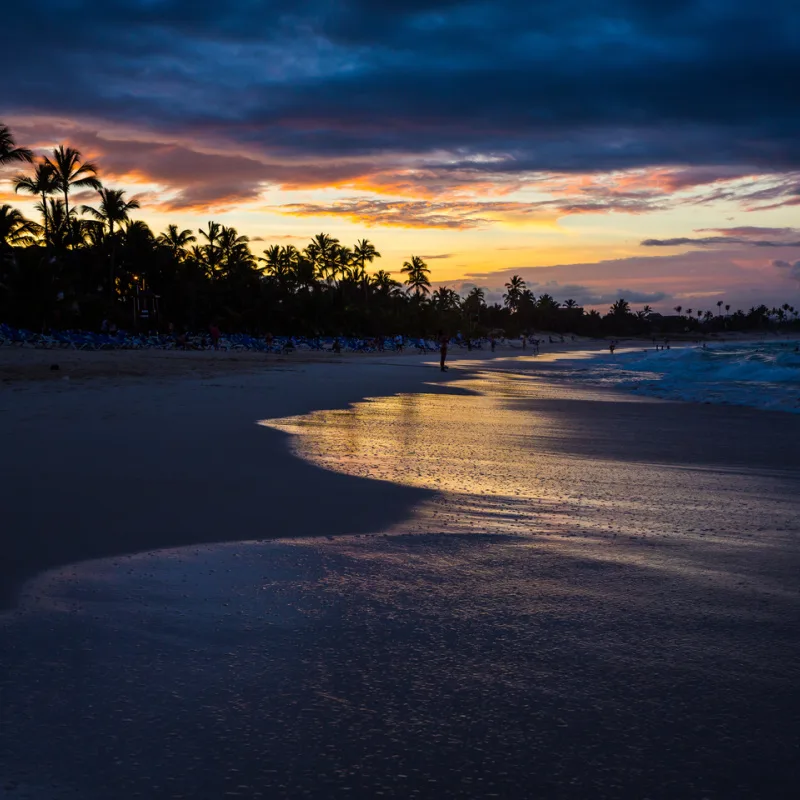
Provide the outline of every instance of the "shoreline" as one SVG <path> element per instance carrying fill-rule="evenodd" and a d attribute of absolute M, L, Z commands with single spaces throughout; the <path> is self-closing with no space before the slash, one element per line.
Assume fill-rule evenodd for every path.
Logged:
<path fill-rule="evenodd" d="M 0 504 L 5 509 L 0 546 L 6 557 L 0 561 L 0 611 L 13 607 L 17 589 L 31 576 L 67 564 L 130 553 L 225 541 L 370 532 L 396 522 L 425 492 L 378 481 L 365 482 L 315 467 L 292 454 L 286 434 L 258 425 L 259 420 L 301 414 L 320 409 L 342 409 L 369 396 L 422 391 L 447 391 L 447 383 L 465 373 L 458 369 L 446 375 L 423 363 L 365 363 L 303 363 L 290 370 L 268 369 L 202 377 L 170 374 L 162 381 L 142 381 L 110 378 L 50 384 L 29 380 L 0 393 L 0 442 L 7 457 L 0 466 Z M 348 498 L 368 490 L 374 501 L 355 507 Z M 319 505 L 329 510 L 320 527 Z"/>
<path fill-rule="evenodd" d="M 174 378 L 191 378 L 206 379 L 226 375 L 257 373 L 266 370 L 283 370 L 318 364 L 366 364 L 383 362 L 406 365 L 425 359 L 434 360 L 438 357 L 436 351 L 423 356 L 417 355 L 412 345 L 403 354 L 392 351 L 363 353 L 345 352 L 339 353 L 300 350 L 288 355 L 259 353 L 246 351 L 187 351 L 154 349 L 99 351 L 86 351 L 66 349 L 44 349 L 6 345 L 0 347 L 0 390 L 30 382 L 45 383 L 107 379 L 126 380 L 139 379 L 168 380 Z M 572 342 L 567 334 L 564 342 L 543 342 L 539 360 L 545 361 L 571 354 L 605 352 L 612 337 L 597 339 L 578 337 Z M 530 349 L 524 351 L 515 339 L 512 344 L 499 345 L 493 354 L 488 347 L 468 351 L 466 347 L 450 347 L 448 361 L 467 361 L 490 360 L 533 355 Z M 709 343 L 750 343 L 770 341 L 794 341 L 798 336 L 766 334 L 760 336 L 731 333 L 698 339 Z M 629 337 L 616 339 L 622 349 L 650 344 L 653 337 Z M 695 342 L 695 337 L 669 339 L 675 346 L 692 346 Z M 548 337 L 549 332 L 539 332 L 537 336 Z"/>
<path fill-rule="evenodd" d="M 151 380 L 138 373 L 80 375 L 75 381 L 25 379 L 0 386 L 0 430 L 5 452 L 15 454 L 0 469 L 0 497 L 7 514 L 0 545 L 8 557 L 0 563 L 0 611 L 13 607 L 17 589 L 32 575 L 67 564 L 137 552 L 219 542 L 365 533 L 383 530 L 403 518 L 427 492 L 384 481 L 354 479 L 334 469 L 323 469 L 295 455 L 288 434 L 261 426 L 259 421 L 347 409 L 368 399 L 398 395 L 469 394 L 468 382 L 479 374 L 536 380 L 538 389 L 564 405 L 574 400 L 635 406 L 654 402 L 687 407 L 686 414 L 784 414 L 742 406 L 714 406 L 648 397 L 611 386 L 570 385 L 549 375 L 560 359 L 583 354 L 590 358 L 605 351 L 580 341 L 534 358 L 516 348 L 488 354 L 480 351 L 452 353 L 452 370 L 442 375 L 432 355 L 351 354 L 330 359 L 288 359 L 273 362 L 215 353 L 193 354 L 133 351 L 129 354 Z M 330 509 L 334 528 L 317 531 L 319 517 L 305 503 L 303 485 L 315 486 L 314 496 Z M 344 498 L 377 488 L 382 502 L 368 503 L 356 514 Z M 233 517 L 212 502 L 217 487 L 235 497 Z M 105 353 L 77 353 L 81 362 L 106 364 Z M 268 531 L 259 521 L 266 505 L 273 516 Z M 38 504 L 38 479 L 47 492 L 47 505 Z M 264 469 L 270 477 L 266 487 L 257 476 Z M 53 540 L 56 529 L 69 538 Z M 153 364 L 168 364 L 168 369 L 152 369 Z M 131 492 L 141 499 L 130 504 Z M 189 509 L 176 517 L 175 508 Z"/>

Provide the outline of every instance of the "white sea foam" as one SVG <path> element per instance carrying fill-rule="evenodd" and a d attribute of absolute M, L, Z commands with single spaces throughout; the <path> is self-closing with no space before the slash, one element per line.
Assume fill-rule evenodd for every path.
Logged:
<path fill-rule="evenodd" d="M 668 350 L 631 350 L 619 352 L 614 356 L 607 354 L 574 363 L 582 377 L 588 381 L 614 385 L 646 395 L 693 402 L 739 405 L 800 413 L 800 355 L 797 342 L 772 342 L 768 343 L 740 343 L 710 344 L 705 348 L 699 346 L 673 347 Z"/>

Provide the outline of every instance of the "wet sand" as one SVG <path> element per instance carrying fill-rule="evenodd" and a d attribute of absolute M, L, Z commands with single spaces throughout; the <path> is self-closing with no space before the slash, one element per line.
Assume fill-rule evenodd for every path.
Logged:
<path fill-rule="evenodd" d="M 799 536 L 800 418 L 783 414 L 652 401 L 548 381 L 546 366 L 480 374 L 433 388 L 441 373 L 410 363 L 312 366 L 291 372 L 146 386 L 84 387 L 48 396 L 38 388 L 1 398 L 20 458 L 1 481 L 16 535 L 3 545 L 52 531 L 93 540 L 119 554 L 145 532 L 164 545 L 227 539 L 232 542 L 74 564 L 27 583 L 19 607 L 0 622 L 2 714 L 0 774 L 7 797 L 156 798 L 189 797 L 549 797 L 714 798 L 795 796 L 800 743 Z M 318 537 L 264 542 L 232 540 L 313 534 Z"/>

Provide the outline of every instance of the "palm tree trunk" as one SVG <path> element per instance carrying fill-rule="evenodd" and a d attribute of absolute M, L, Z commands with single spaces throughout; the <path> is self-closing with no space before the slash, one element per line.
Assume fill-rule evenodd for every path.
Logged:
<path fill-rule="evenodd" d="M 48 233 L 48 219 L 47 196 L 46 192 L 42 192 L 42 207 L 44 226 L 45 247 L 49 246 Z"/>
<path fill-rule="evenodd" d="M 110 296 L 113 301 L 115 295 L 115 259 L 116 243 L 113 234 L 113 220 L 109 219 L 109 237 L 111 241 L 110 272 Z"/>

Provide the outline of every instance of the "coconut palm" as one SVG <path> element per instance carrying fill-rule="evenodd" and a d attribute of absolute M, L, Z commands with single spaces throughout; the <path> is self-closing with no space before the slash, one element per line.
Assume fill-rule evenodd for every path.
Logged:
<path fill-rule="evenodd" d="M 522 291 L 526 288 L 525 282 L 519 275 L 515 275 L 504 285 L 507 291 L 503 296 L 504 304 L 512 313 L 516 312 L 519 306 Z"/>
<path fill-rule="evenodd" d="M 179 230 L 178 226 L 174 224 L 170 224 L 165 232 L 161 233 L 157 239 L 157 243 L 168 250 L 176 261 L 182 261 L 186 256 L 188 246 L 197 241 L 191 229 Z"/>
<path fill-rule="evenodd" d="M 624 317 L 630 315 L 630 304 L 624 298 L 620 298 L 611 305 L 609 312 L 613 317 Z"/>
<path fill-rule="evenodd" d="M 357 242 L 353 250 L 353 257 L 360 266 L 363 273 L 366 269 L 366 264 L 371 263 L 377 258 L 381 258 L 381 255 L 370 241 L 366 239 L 362 239 Z"/>
<path fill-rule="evenodd" d="M 37 223 L 27 220 L 18 209 L 15 209 L 9 205 L 1 205 L 0 210 L 0 248 L 4 249 L 14 247 L 34 244 L 41 227 Z"/>
<path fill-rule="evenodd" d="M 540 296 L 536 302 L 536 307 L 542 311 L 547 312 L 551 312 L 556 310 L 561 306 L 552 296 L 547 293 Z"/>
<path fill-rule="evenodd" d="M 97 177 L 97 168 L 92 162 L 82 161 L 82 154 L 77 150 L 63 145 L 54 149 L 50 157 L 44 158 L 44 162 L 54 173 L 58 189 L 63 195 L 66 216 L 70 217 L 69 194 L 73 188 L 89 188 L 98 190 L 102 189 L 102 184 Z"/>
<path fill-rule="evenodd" d="M 264 270 L 267 274 L 275 276 L 280 276 L 284 274 L 284 269 L 283 248 L 279 245 L 272 245 L 263 251 L 265 257 L 259 257 L 258 261 L 263 261 L 265 264 Z"/>
<path fill-rule="evenodd" d="M 100 188 L 99 193 L 101 201 L 97 208 L 85 205 L 81 206 L 81 212 L 90 215 L 107 227 L 109 235 L 113 237 L 115 224 L 121 224 L 129 219 L 129 212 L 140 208 L 139 202 L 135 199 L 128 201 L 124 200 L 125 190 Z"/>
<path fill-rule="evenodd" d="M 577 301 L 573 299 L 567 299 L 563 304 L 563 306 L 567 309 L 573 309 L 577 307 L 578 305 Z"/>
<path fill-rule="evenodd" d="M 15 176 L 12 180 L 15 192 L 19 193 L 21 191 L 39 197 L 41 202 L 37 207 L 41 209 L 43 216 L 45 240 L 47 240 L 49 225 L 47 198 L 59 188 L 55 174 L 49 165 L 43 161 L 36 164 L 33 175 L 29 176 L 22 174 Z"/>
<path fill-rule="evenodd" d="M 9 128 L 0 122 L 0 166 L 16 162 L 26 162 L 31 163 L 33 160 L 33 154 L 30 149 L 17 146 Z"/>
<path fill-rule="evenodd" d="M 332 277 L 334 281 L 338 278 L 343 281 L 349 278 L 353 280 L 358 280 L 361 274 L 360 269 L 355 263 L 353 250 L 346 246 L 337 245 L 332 252 L 332 259 L 330 267 Z M 352 268 L 356 265 L 355 269 Z"/>
<path fill-rule="evenodd" d="M 249 248 L 249 237 L 239 234 L 235 228 L 222 226 L 219 236 L 219 246 L 220 264 L 224 266 L 225 271 L 229 276 L 255 265 L 256 261 Z"/>
<path fill-rule="evenodd" d="M 475 286 L 470 289 L 463 303 L 477 310 L 485 306 L 485 292 L 483 288 Z"/>
<path fill-rule="evenodd" d="M 722 308 L 723 304 L 724 304 L 722 300 L 721 300 L 716 303 L 718 310 L 718 316 L 722 316 Z"/>
<path fill-rule="evenodd" d="M 305 255 L 314 266 L 317 276 L 323 280 L 330 282 L 335 278 L 335 269 L 334 264 L 336 251 L 339 246 L 339 240 L 324 233 L 320 233 L 313 237 L 311 242 L 305 250 Z"/>
<path fill-rule="evenodd" d="M 392 278 L 390 273 L 384 270 L 378 270 L 372 277 L 371 284 L 379 293 L 386 295 L 391 295 L 396 293 L 402 284 Z"/>
<path fill-rule="evenodd" d="M 66 213 L 63 199 L 51 197 L 44 202 L 37 203 L 35 207 L 49 223 L 46 233 L 46 243 L 55 247 L 67 247 L 70 242 L 71 232 L 71 223 L 75 217 L 73 209 L 68 217 Z"/>
<path fill-rule="evenodd" d="M 140 208 L 138 201 L 134 199 L 126 201 L 124 197 L 125 190 L 100 188 L 98 192 L 101 200 L 97 208 L 85 205 L 81 206 L 81 212 L 88 214 L 94 218 L 107 233 L 111 243 L 109 265 L 109 290 L 113 295 L 116 285 L 116 256 L 117 250 L 114 227 L 128 221 L 130 211 Z"/>
<path fill-rule="evenodd" d="M 371 263 L 377 258 L 381 257 L 380 251 L 378 252 L 373 243 L 366 239 L 363 239 L 358 241 L 353 249 L 353 261 L 360 267 L 360 273 L 357 278 L 362 281 L 365 293 L 365 298 L 368 298 L 368 292 L 369 282 L 366 270 L 366 264 Z"/>
<path fill-rule="evenodd" d="M 207 224 L 207 230 L 199 229 L 198 233 L 205 239 L 207 243 L 202 249 L 204 260 L 213 274 L 218 258 L 218 244 L 222 231 L 222 225 L 210 220 Z"/>
<path fill-rule="evenodd" d="M 675 307 L 674 308 L 673 310 L 680 316 L 683 309 L 684 308 L 680 305 L 679 305 Z"/>
<path fill-rule="evenodd" d="M 410 260 L 403 263 L 401 271 L 407 275 L 405 282 L 417 298 L 430 292 L 430 281 L 428 276 L 430 271 L 427 265 L 421 257 L 412 255 Z"/>
<path fill-rule="evenodd" d="M 442 286 L 433 292 L 432 298 L 432 302 L 434 306 L 438 311 L 443 312 L 458 308 L 460 304 L 460 298 L 455 291 L 445 286 Z"/>

